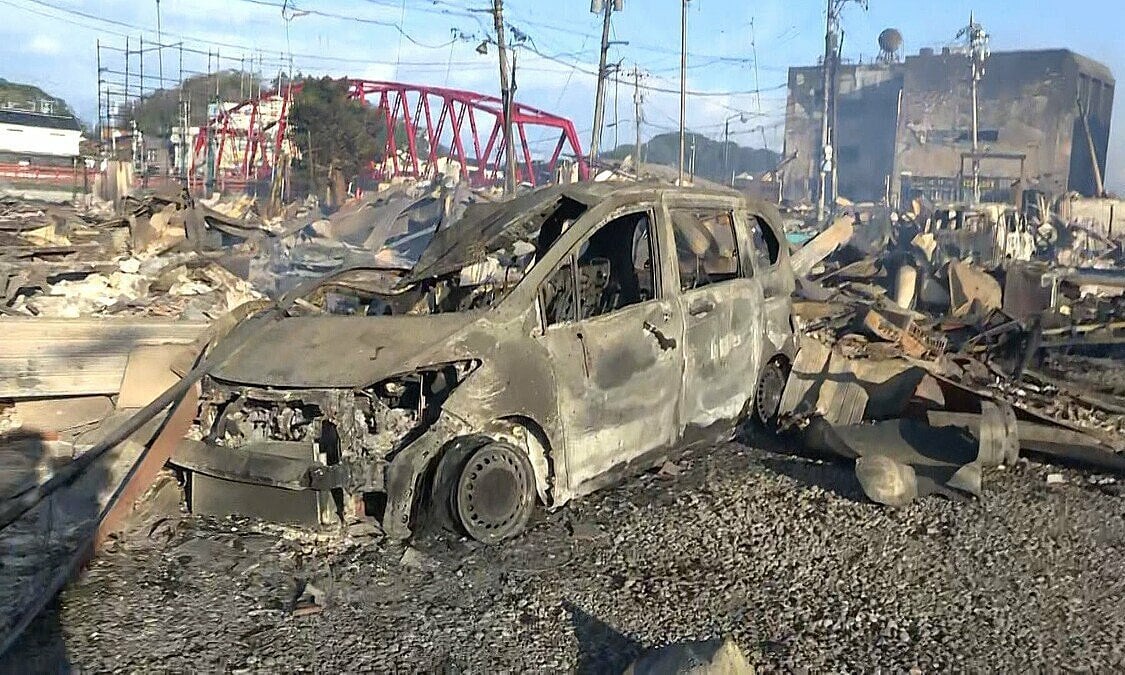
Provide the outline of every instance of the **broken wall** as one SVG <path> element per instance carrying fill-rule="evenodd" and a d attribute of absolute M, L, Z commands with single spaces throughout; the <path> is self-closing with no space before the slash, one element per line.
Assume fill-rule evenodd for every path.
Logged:
<path fill-rule="evenodd" d="M 968 59 L 963 53 L 909 55 L 902 64 L 843 64 L 839 67 L 836 146 L 838 194 L 854 201 L 880 201 L 888 176 L 892 198 L 901 195 L 903 174 L 917 178 L 940 178 L 951 195 L 938 201 L 954 201 L 962 153 L 970 152 L 972 111 Z M 994 52 L 987 61 L 979 92 L 979 136 L 982 151 L 1026 156 L 1025 177 L 1028 185 L 1056 195 L 1071 189 L 1091 196 L 1095 189 L 1087 142 L 1075 98 L 1079 94 L 1089 111 L 1090 130 L 1104 177 L 1115 79 L 1105 66 L 1067 50 Z M 818 177 L 823 96 L 821 66 L 790 68 L 789 76 L 784 155 L 793 158 L 783 169 L 783 198 L 792 201 L 811 200 Z M 981 176 L 999 178 L 999 185 L 1021 177 L 1018 160 L 983 160 Z"/>
<path fill-rule="evenodd" d="M 892 171 L 899 96 L 903 80 L 901 64 L 841 64 L 838 69 L 838 99 L 836 119 L 836 147 L 838 166 L 838 194 L 854 201 L 877 201 L 884 195 L 886 178 Z M 785 157 L 797 156 L 784 167 L 784 199 L 796 201 L 811 198 L 818 177 L 823 96 L 823 81 L 821 67 L 790 68 L 784 151 Z"/>
<path fill-rule="evenodd" d="M 1090 127 L 1104 173 L 1114 78 L 1104 66 L 1066 50 L 994 52 L 985 63 L 985 72 L 979 86 L 978 135 L 982 152 L 1026 154 L 1023 177 L 1027 185 L 1055 195 L 1071 189 L 1092 195 L 1094 188 L 1086 141 L 1076 102 L 1081 82 L 1096 82 L 1097 94 L 1091 102 Z M 971 152 L 972 108 L 968 58 L 962 53 L 911 56 L 906 59 L 902 107 L 898 125 L 895 176 L 955 178 L 960 172 L 963 153 Z M 1009 182 L 1021 178 L 1019 161 L 982 160 L 981 176 Z M 1084 163 L 1074 160 L 1084 151 Z"/>

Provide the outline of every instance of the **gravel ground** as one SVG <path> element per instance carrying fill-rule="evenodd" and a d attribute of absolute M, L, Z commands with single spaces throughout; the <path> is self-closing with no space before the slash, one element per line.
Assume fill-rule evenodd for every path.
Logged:
<path fill-rule="evenodd" d="M 683 473 L 671 479 L 650 473 L 538 519 L 528 534 L 501 548 L 478 547 L 445 536 L 425 535 L 406 553 L 374 536 L 305 542 L 252 523 L 172 517 L 133 532 L 90 566 L 2 663 L 2 671 L 55 668 L 65 663 L 83 670 L 472 670 L 620 672 L 641 650 L 681 640 L 732 636 L 761 670 L 989 670 L 1122 669 L 1125 665 L 1125 519 L 1116 482 L 1027 462 L 986 474 L 984 500 L 960 503 L 930 497 L 898 511 L 865 502 L 848 466 L 774 454 L 737 442 L 682 460 Z M 323 611 L 292 611 L 305 583 L 320 592 Z M 1047 474 L 1061 473 L 1066 482 L 1048 485 Z"/>

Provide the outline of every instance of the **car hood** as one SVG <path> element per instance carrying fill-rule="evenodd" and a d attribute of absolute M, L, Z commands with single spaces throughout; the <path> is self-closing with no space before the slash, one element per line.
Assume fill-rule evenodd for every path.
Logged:
<path fill-rule="evenodd" d="M 348 388 L 364 386 L 419 367 L 461 358 L 450 338 L 471 323 L 472 318 L 462 314 L 387 317 L 339 316 L 286 317 L 258 316 L 241 323 L 214 348 L 217 353 L 230 352 L 209 371 L 213 378 L 230 383 L 288 388 Z"/>

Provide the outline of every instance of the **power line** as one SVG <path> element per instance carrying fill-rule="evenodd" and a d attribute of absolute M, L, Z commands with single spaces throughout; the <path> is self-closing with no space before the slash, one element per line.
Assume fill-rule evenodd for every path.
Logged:
<path fill-rule="evenodd" d="M 76 16 L 92 21 L 130 29 L 142 33 L 154 34 L 152 30 L 143 26 L 98 16 L 70 8 L 57 6 L 43 0 L 21 0 L 65 14 Z M 308 61 L 320 61 L 330 63 L 347 63 L 371 65 L 395 65 L 394 61 L 388 61 L 370 58 L 355 58 L 328 56 L 321 54 L 300 53 L 294 52 L 293 57 Z M 40 11 L 32 7 L 13 3 L 9 0 L 0 0 L 0 4 L 6 5 L 48 18 L 59 20 L 86 28 L 121 37 L 129 37 L 129 34 L 106 29 L 100 26 L 92 26 Z M 180 39 L 191 43 L 221 47 L 248 52 L 264 52 L 269 51 L 234 43 L 216 40 L 185 34 L 179 34 Z M 402 62 L 401 66 L 448 66 L 447 62 L 441 61 L 431 62 Z M 471 65 L 472 62 L 465 62 L 464 65 Z M 271 5 L 280 9 L 281 5 Z"/>
<path fill-rule="evenodd" d="M 788 87 L 787 82 L 775 86 L 757 89 L 730 91 L 709 91 L 687 90 L 687 95 L 697 97 L 721 97 L 741 95 L 752 95 L 761 92 L 780 90 Z M 544 53 L 539 50 L 533 44 L 526 47 L 543 58 L 561 65 L 572 68 L 579 72 L 596 77 L 597 73 L 593 71 Z M 648 85 L 642 85 L 642 90 L 665 93 L 679 93 L 678 89 L 667 88 Z M 610 80 L 620 83 L 628 84 L 633 84 L 614 77 Z"/>
<path fill-rule="evenodd" d="M 88 21 L 120 27 L 144 33 L 152 33 L 150 28 L 53 4 L 44 0 L 20 0 L 66 15 L 79 17 Z M 317 61 L 327 63 L 375 65 L 396 65 L 393 61 L 365 58 L 353 58 L 294 52 L 292 56 L 303 61 Z M 8 0 L 0 0 L 0 4 L 68 23 L 122 37 L 129 37 L 129 34 L 111 30 L 51 14 Z M 564 60 L 562 56 L 577 53 L 547 54 L 530 41 L 523 46 L 542 58 L 582 74 L 596 77 L 597 72 L 576 63 Z M 687 90 L 688 95 L 695 97 L 724 97 L 757 94 L 785 89 L 787 84 L 783 83 L 775 86 L 746 90 L 718 91 Z M 181 33 L 178 37 L 187 42 L 237 50 L 248 53 L 268 53 L 268 51 L 238 44 Z M 486 67 L 475 61 L 415 61 L 398 63 L 401 67 L 446 69 L 451 66 Z M 352 21 L 369 22 L 379 26 L 384 23 L 374 19 L 360 19 L 318 10 L 304 10 L 329 18 Z M 679 94 L 678 89 L 645 83 L 640 88 L 650 92 Z M 251 4 L 276 8 L 280 10 L 283 6 L 264 0 L 239 0 Z M 459 15 L 456 11 L 423 7 L 418 9 L 446 15 Z M 432 46 L 407 36 L 414 43 L 427 48 L 442 48 L 450 46 L 450 42 Z M 400 6 L 390 1 L 381 4 L 375 0 L 365 0 L 369 3 L 394 9 Z M 632 85 L 632 82 L 624 81 L 615 75 L 608 79 L 620 84 Z M 207 52 L 184 47 L 184 52 L 202 55 Z M 477 17 L 471 10 L 461 8 L 460 15 Z M 709 57 L 721 61 L 739 62 L 731 57 Z M 555 72 L 549 70 L 524 67 L 523 70 L 535 72 Z M 269 65 L 284 65 L 285 59 L 270 60 Z"/>
<path fill-rule="evenodd" d="M 416 39 L 401 28 L 401 20 L 399 23 L 349 15 L 340 14 L 314 9 L 300 9 L 300 13 L 325 18 L 339 19 L 351 22 L 378 26 L 395 29 L 400 35 L 415 45 L 431 49 L 445 48 L 456 40 L 438 44 L 427 44 Z M 262 0 L 238 0 L 244 3 L 281 10 L 285 8 L 285 4 L 278 4 Z"/>
<path fill-rule="evenodd" d="M 558 33 L 597 39 L 597 36 L 589 33 L 529 19 L 521 18 L 520 23 Z M 752 63 L 752 57 L 739 57 L 724 55 L 702 54 L 693 51 L 691 57 L 709 59 L 715 62 L 727 62 L 748 65 Z M 679 56 L 679 50 L 638 42 L 630 41 L 630 46 L 642 51 Z"/>

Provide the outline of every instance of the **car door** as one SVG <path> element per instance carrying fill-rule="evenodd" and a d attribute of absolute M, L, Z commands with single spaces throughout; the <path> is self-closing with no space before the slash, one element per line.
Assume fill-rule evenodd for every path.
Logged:
<path fill-rule="evenodd" d="M 744 214 L 732 200 L 669 204 L 669 219 L 673 228 L 677 259 L 679 300 L 685 322 L 684 353 L 685 369 L 683 381 L 681 419 L 688 441 L 709 440 L 715 433 L 700 433 L 704 430 L 725 434 L 731 422 L 741 416 L 754 389 L 760 364 L 763 326 L 761 284 L 755 279 L 746 248 Z"/>
<path fill-rule="evenodd" d="M 654 219 L 658 213 L 652 204 L 614 212 L 582 239 L 546 278 L 540 291 L 543 331 L 539 338 L 554 364 L 560 421 L 564 436 L 567 488 L 574 493 L 587 492 L 613 480 L 628 463 L 645 463 L 645 455 L 666 449 L 678 442 L 678 405 L 683 364 L 680 347 L 683 323 L 674 295 L 669 297 L 660 283 L 666 272 L 659 254 L 665 248 Z"/>

